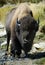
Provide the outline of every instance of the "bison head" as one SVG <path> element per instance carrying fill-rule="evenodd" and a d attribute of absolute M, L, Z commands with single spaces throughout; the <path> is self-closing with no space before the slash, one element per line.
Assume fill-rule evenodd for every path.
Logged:
<path fill-rule="evenodd" d="M 36 34 L 37 30 L 38 32 L 39 24 L 39 18 L 37 22 L 32 16 L 28 15 L 29 16 L 26 16 L 18 21 L 17 19 L 16 27 L 15 31 L 16 29 L 16 34 L 19 41 L 22 47 L 22 48 L 25 52 L 25 53 L 29 52 L 32 47 L 34 38 Z"/>

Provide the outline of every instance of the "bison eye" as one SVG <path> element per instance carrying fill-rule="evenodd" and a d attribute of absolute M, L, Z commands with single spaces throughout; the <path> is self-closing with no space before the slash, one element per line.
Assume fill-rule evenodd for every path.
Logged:
<path fill-rule="evenodd" d="M 20 34 L 20 26 L 18 25 L 16 25 L 15 31 L 19 34 Z"/>
<path fill-rule="evenodd" d="M 20 26 L 17 26 L 17 31 L 19 35 L 20 33 Z"/>

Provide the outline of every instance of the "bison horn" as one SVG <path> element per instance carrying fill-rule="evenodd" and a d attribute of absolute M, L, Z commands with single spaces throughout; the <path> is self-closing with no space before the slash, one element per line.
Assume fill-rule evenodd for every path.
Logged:
<path fill-rule="evenodd" d="M 38 16 L 38 18 L 38 22 L 37 20 L 38 26 L 40 21 L 39 18 Z"/>
<path fill-rule="evenodd" d="M 17 26 L 20 26 L 20 20 L 19 22 L 17 18 Z"/>
<path fill-rule="evenodd" d="M 37 26 L 39 30 L 39 25 L 40 21 L 38 16 Z"/>
<path fill-rule="evenodd" d="M 18 21 L 18 18 L 16 24 L 15 28 L 16 34 L 21 34 L 20 33 L 20 21 Z M 18 32 L 19 33 L 17 33 L 17 32 Z"/>

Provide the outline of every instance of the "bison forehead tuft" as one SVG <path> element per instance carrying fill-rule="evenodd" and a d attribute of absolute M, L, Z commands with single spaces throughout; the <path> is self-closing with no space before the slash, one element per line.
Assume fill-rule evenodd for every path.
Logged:
<path fill-rule="evenodd" d="M 34 29 L 35 25 L 36 23 L 37 25 L 37 23 L 31 15 L 30 14 L 24 17 L 19 20 L 21 23 L 21 28 L 23 29 L 27 29 L 28 31 L 28 29 L 33 27 Z"/>

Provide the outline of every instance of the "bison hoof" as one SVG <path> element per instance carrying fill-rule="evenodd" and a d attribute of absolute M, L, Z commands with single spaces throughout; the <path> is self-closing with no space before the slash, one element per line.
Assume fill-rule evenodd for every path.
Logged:
<path fill-rule="evenodd" d="M 6 57 L 8 55 L 8 51 L 6 51 L 5 54 Z"/>

